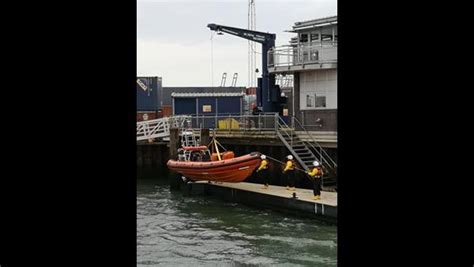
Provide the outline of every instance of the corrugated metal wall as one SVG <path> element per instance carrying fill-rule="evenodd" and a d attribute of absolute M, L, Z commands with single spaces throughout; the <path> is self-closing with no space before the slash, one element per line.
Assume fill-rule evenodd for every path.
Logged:
<path fill-rule="evenodd" d="M 202 97 L 198 98 L 198 115 L 216 115 L 217 112 L 216 107 L 216 98 L 214 97 Z M 204 106 L 206 106 L 211 109 L 210 110 L 209 112 L 205 112 L 204 110 Z"/>
<path fill-rule="evenodd" d="M 174 101 L 174 115 L 195 115 L 196 113 L 196 98 L 175 98 Z"/>
<path fill-rule="evenodd" d="M 221 97 L 219 98 L 218 99 L 218 113 L 221 114 L 237 114 L 241 113 L 241 97 Z"/>
<path fill-rule="evenodd" d="M 136 77 L 146 86 L 147 90 L 145 90 L 137 84 L 137 111 L 158 111 L 161 107 L 160 103 L 161 99 L 160 95 L 162 91 L 161 88 L 161 77 Z"/>

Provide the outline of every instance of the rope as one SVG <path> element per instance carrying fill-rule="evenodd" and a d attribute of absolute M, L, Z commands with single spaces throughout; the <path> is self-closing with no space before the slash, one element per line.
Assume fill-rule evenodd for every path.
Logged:
<path fill-rule="evenodd" d="M 278 160 L 267 155 L 266 154 L 266 158 L 267 158 L 282 164 L 284 165 L 287 163 Z M 298 170 L 305 173 L 306 174 L 308 173 L 306 171 L 296 167 L 297 166 L 293 167 L 297 170 Z M 314 179 L 309 176 L 310 175 L 305 175 L 306 178 L 308 179 L 312 182 L 313 180 Z M 323 177 L 320 177 L 321 181 L 323 180 Z"/>
<path fill-rule="evenodd" d="M 211 140 L 207 146 L 208 148 L 212 143 L 216 142 L 216 144 L 220 146 L 224 151 L 227 151 L 227 149 L 223 146 L 216 140 Z"/>
<path fill-rule="evenodd" d="M 266 158 L 268 158 L 272 160 L 282 164 L 284 165 L 287 163 L 278 160 L 267 155 L 266 154 Z M 306 173 L 306 171 L 302 169 L 298 168 L 296 166 L 294 167 L 297 171 L 298 170 L 302 172 Z"/>

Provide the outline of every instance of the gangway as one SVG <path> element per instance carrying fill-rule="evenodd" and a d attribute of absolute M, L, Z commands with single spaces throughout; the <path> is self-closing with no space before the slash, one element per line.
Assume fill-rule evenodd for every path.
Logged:
<path fill-rule="evenodd" d="M 157 138 L 165 138 L 170 136 L 170 128 L 182 128 L 184 123 L 189 120 L 190 116 L 175 116 L 171 117 L 166 117 L 158 119 L 137 122 L 137 131 L 136 135 L 137 141 L 147 140 Z"/>

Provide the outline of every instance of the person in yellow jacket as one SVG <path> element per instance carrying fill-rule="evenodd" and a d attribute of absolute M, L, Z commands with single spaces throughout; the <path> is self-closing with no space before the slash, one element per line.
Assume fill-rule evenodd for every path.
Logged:
<path fill-rule="evenodd" d="M 293 161 L 293 157 L 292 155 L 288 155 L 287 157 L 287 161 L 285 167 L 283 171 L 284 174 L 286 174 L 286 180 L 287 184 L 286 189 L 289 190 L 295 191 L 295 173 L 294 175 L 295 169 L 295 162 Z"/>
<path fill-rule="evenodd" d="M 310 177 L 310 178 L 313 182 L 313 198 L 314 200 L 318 200 L 320 199 L 321 191 L 321 181 L 323 174 L 323 172 L 318 161 L 314 161 L 313 163 L 314 167 L 310 172 L 308 169 L 307 173 Z"/>
<path fill-rule="evenodd" d="M 263 189 L 268 189 L 268 172 L 267 174 L 268 166 L 268 162 L 265 155 L 261 155 L 261 160 L 262 160 L 258 169 L 256 170 L 258 179 L 261 180 L 263 180 L 264 184 Z"/>

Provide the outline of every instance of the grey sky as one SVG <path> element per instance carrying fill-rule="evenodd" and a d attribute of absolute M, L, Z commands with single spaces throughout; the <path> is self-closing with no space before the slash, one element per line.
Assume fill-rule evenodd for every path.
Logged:
<path fill-rule="evenodd" d="M 206 26 L 209 22 L 247 29 L 247 0 L 201 0 L 189 1 L 137 0 L 137 76 L 159 76 L 163 78 L 163 86 L 210 86 L 213 80 L 214 85 L 219 85 L 223 71 L 228 73 L 227 84 L 228 86 L 235 71 L 239 76 L 237 86 L 247 86 L 247 40 L 227 34 L 213 36 L 213 77 L 211 81 L 211 31 Z M 257 31 L 277 33 L 276 45 L 286 45 L 294 34 L 283 32 L 290 29 L 294 22 L 329 16 L 337 15 L 337 0 L 289 0 L 283 1 L 255 0 L 256 6 L 256 19 Z M 261 55 L 257 54 L 257 67 L 261 69 Z M 257 43 L 257 52 L 261 53 L 261 45 Z"/>

